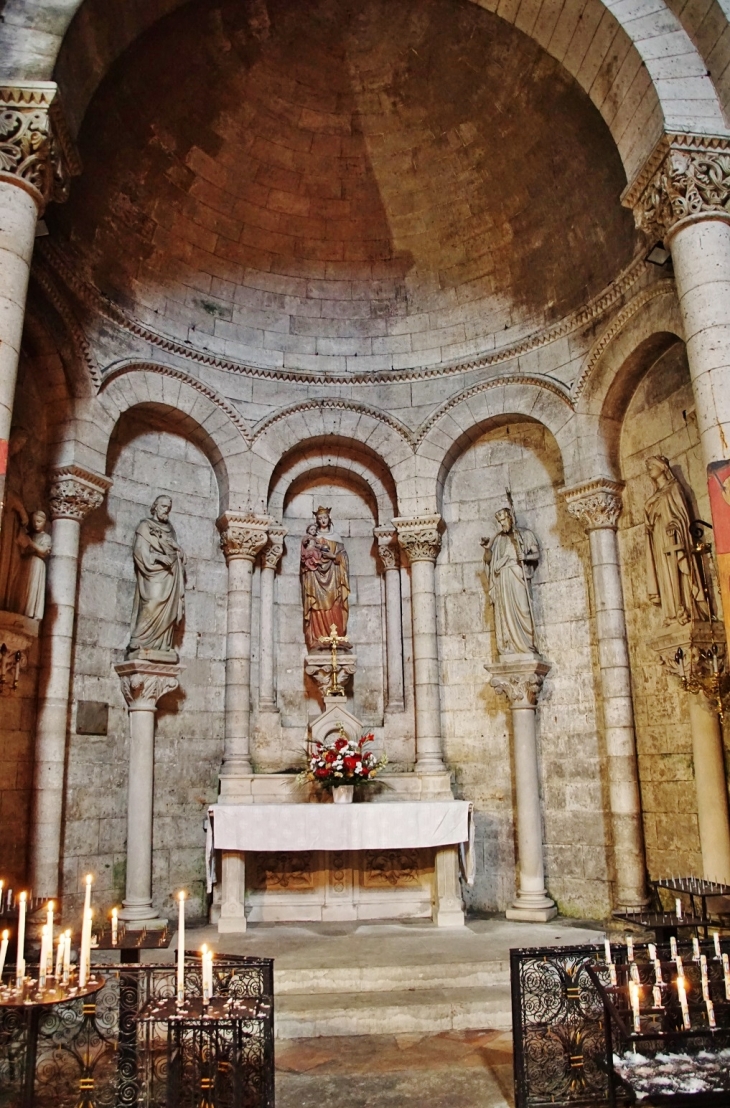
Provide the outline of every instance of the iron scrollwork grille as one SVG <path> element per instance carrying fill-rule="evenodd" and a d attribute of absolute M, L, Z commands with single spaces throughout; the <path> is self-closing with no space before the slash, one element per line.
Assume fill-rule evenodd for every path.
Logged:
<path fill-rule="evenodd" d="M 12 1108 L 32 1102 L 38 1108 L 159 1108 L 145 1081 L 151 1072 L 144 1058 L 145 1036 L 138 1017 L 147 1002 L 176 996 L 176 966 L 172 964 L 93 965 L 92 975 L 105 981 L 100 991 L 86 1001 L 75 1000 L 43 1010 L 0 1008 L 0 1108 Z M 273 1108 L 273 959 L 229 955 L 214 960 L 215 992 L 219 997 L 270 997 L 266 1050 L 261 1056 L 268 1070 L 260 1079 L 261 1099 L 243 1102 L 253 1108 Z M 165 1031 L 160 1042 L 150 1042 L 157 1090 L 165 1089 L 167 1044 Z M 186 953 L 186 993 L 190 996 L 202 995 L 199 957 Z M 158 1104 L 165 1108 L 166 1096 Z"/>
<path fill-rule="evenodd" d="M 510 951 L 516 1108 L 551 1108 L 607 1105 L 609 1092 L 604 1060 L 605 1054 L 604 1014 L 602 1001 L 586 970 L 604 948 L 595 946 L 514 949 Z"/>

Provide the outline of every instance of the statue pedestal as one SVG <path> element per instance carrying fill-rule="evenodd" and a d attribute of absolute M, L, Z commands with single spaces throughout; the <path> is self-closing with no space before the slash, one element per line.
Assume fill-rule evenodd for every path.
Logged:
<path fill-rule="evenodd" d="M 322 700 L 326 700 L 325 691 L 329 686 L 332 679 L 333 667 L 330 650 L 322 650 L 309 653 L 305 658 L 305 671 L 307 675 L 313 678 L 318 686 Z M 337 680 L 345 688 L 356 671 L 357 665 L 357 657 L 355 653 L 340 652 L 337 657 Z"/>
<path fill-rule="evenodd" d="M 141 921 L 147 926 L 163 925 L 152 905 L 152 854 L 155 717 L 159 698 L 178 687 L 178 676 L 184 667 L 168 662 L 155 662 L 147 660 L 130 660 L 115 666 L 129 713 L 130 746 L 129 759 L 126 892 L 119 918 L 128 922 Z"/>
<path fill-rule="evenodd" d="M 499 662 L 484 666 L 490 673 L 492 686 L 509 698 L 512 718 L 517 809 L 516 815 L 518 848 L 518 889 L 515 902 L 506 912 L 507 919 L 532 922 L 547 922 L 557 914 L 557 908 L 545 890 L 542 828 L 536 743 L 536 706 L 545 675 L 549 672 L 550 665 L 538 655 L 502 655 Z"/>

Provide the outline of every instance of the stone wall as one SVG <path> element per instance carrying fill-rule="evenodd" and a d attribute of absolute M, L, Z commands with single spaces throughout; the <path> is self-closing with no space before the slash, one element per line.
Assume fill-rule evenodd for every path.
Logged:
<path fill-rule="evenodd" d="M 129 635 L 134 588 L 131 548 L 136 526 L 158 494 L 169 493 L 173 500 L 172 521 L 188 558 L 185 623 L 177 648 L 184 668 L 178 691 L 161 700 L 157 715 L 153 871 L 155 905 L 169 911 L 172 894 L 182 886 L 190 892 L 190 917 L 204 915 L 204 818 L 207 805 L 217 797 L 217 776 L 223 752 L 223 716 L 227 587 L 225 563 L 217 541 L 218 491 L 212 468 L 198 447 L 176 434 L 160 419 L 136 410 L 121 419 L 109 448 L 109 474 L 115 482 L 105 506 L 84 524 L 78 608 L 71 725 L 68 756 L 64 858 L 64 892 L 73 900 L 85 872 L 96 874 L 96 894 L 102 907 L 121 902 L 124 894 L 128 747 L 127 713 L 113 665 L 122 660 Z M 109 704 L 107 735 L 78 734 L 77 724 L 79 701 Z"/>
<path fill-rule="evenodd" d="M 688 368 L 683 344 L 679 342 L 653 365 L 638 385 L 627 410 L 621 438 L 621 468 L 626 487 L 619 534 L 629 642 L 648 869 L 651 877 L 670 872 L 702 873 L 687 694 L 682 691 L 678 680 L 665 672 L 647 642 L 663 630 L 661 610 L 649 601 L 646 587 L 644 505 L 653 488 L 644 463 L 650 455 L 665 454 L 689 497 L 691 516 L 709 521 L 710 511 Z"/>
<path fill-rule="evenodd" d="M 542 425 L 531 422 L 511 422 L 483 434 L 458 457 L 445 484 L 443 513 L 447 528 L 438 568 L 442 708 L 447 762 L 456 774 L 458 795 L 474 801 L 477 814 L 477 880 L 470 897 L 474 908 L 504 910 L 514 895 L 514 810 L 510 720 L 506 699 L 490 687 L 485 665 L 497 659 L 492 607 L 488 597 L 480 537 L 497 533 L 494 512 L 505 505 L 505 488 L 512 490 L 519 525 L 534 530 L 542 550 L 533 590 L 539 649 L 552 663 L 539 703 L 538 718 L 539 761 L 542 786 L 547 887 L 565 914 L 601 915 L 609 905 L 601 742 L 597 731 L 584 537 L 555 494 L 562 481 L 560 454 L 554 441 Z"/>

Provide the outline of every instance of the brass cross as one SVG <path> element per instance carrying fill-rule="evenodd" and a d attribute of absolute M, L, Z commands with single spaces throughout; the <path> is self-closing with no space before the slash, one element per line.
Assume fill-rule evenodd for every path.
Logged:
<path fill-rule="evenodd" d="M 338 681 L 339 668 L 337 658 L 337 653 L 338 645 L 347 641 L 344 637 L 339 636 L 336 625 L 332 624 L 330 628 L 330 632 L 329 636 L 321 636 L 318 641 L 322 644 L 330 646 L 331 654 L 331 663 L 332 669 L 329 683 L 327 687 L 324 691 L 324 696 L 346 696 L 345 689 Z"/>

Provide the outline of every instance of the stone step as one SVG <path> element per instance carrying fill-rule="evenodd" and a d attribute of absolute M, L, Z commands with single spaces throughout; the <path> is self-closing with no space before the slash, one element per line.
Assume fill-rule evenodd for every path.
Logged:
<path fill-rule="evenodd" d="M 423 1033 L 433 1033 L 451 1030 L 511 1029 L 511 1003 L 508 983 L 466 988 L 412 989 L 386 992 L 376 991 L 338 993 L 286 994 L 277 998 L 275 1012 L 276 1036 L 281 1039 L 289 1039 L 328 1036 Z"/>
<path fill-rule="evenodd" d="M 509 983 L 509 961 L 496 959 L 476 962 L 459 962 L 437 961 L 431 963 L 410 965 L 406 963 L 359 966 L 340 965 L 278 969 L 275 962 L 275 992 L 277 996 L 296 994 L 324 994 L 357 992 L 373 992 L 471 988 Z"/>

